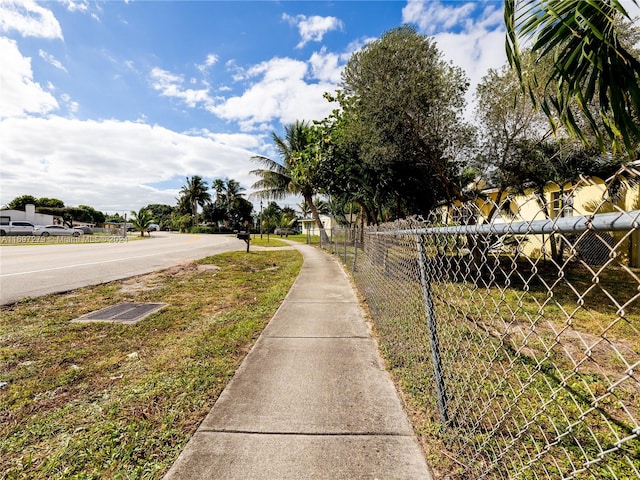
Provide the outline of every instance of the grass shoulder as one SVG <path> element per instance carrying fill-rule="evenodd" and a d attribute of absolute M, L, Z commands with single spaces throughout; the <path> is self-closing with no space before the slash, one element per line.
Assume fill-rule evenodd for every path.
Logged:
<path fill-rule="evenodd" d="M 285 296 L 301 268 L 303 258 L 296 250 L 283 251 L 235 252 L 214 256 L 186 265 L 134 278 L 28 300 L 0 308 L 0 427 L 0 466 L 5 478 L 159 478 L 168 469 L 215 401 Z M 69 321 L 91 311 L 121 302 L 166 302 L 168 307 L 132 326 L 109 323 L 76 324 Z"/>

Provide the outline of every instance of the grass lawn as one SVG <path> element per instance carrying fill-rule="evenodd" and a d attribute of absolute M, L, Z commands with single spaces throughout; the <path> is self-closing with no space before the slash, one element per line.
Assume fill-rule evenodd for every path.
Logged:
<path fill-rule="evenodd" d="M 449 424 L 445 426 L 439 415 L 424 297 L 415 264 L 389 250 L 382 263 L 362 261 L 354 276 L 368 304 L 382 353 L 403 397 L 436 478 L 478 478 L 490 464 L 492 469 L 487 478 L 515 478 L 520 469 L 531 463 L 518 478 L 564 478 L 590 461 L 588 467 L 570 478 L 635 478 L 640 468 L 640 442 L 634 434 L 640 414 L 640 384 L 632 374 L 640 359 L 640 315 L 638 271 L 612 267 L 598 272 L 597 284 L 590 270 L 576 266 L 564 268 L 562 274 L 538 264 L 534 275 L 531 265 L 521 264 L 514 275 L 495 274 L 495 280 L 477 284 L 468 277 L 447 276 L 445 267 L 435 269 L 436 280 L 430 286 L 447 397 Z"/>
<path fill-rule="evenodd" d="M 107 478 L 160 478 L 170 466 L 213 404 L 287 293 L 302 265 L 302 256 L 296 251 L 236 252 L 210 257 L 194 263 L 139 277 L 25 301 L 0 308 L 0 473 L 0 479 Z M 166 302 L 169 306 L 134 325 L 107 323 L 77 324 L 69 321 L 79 316 L 121 302 Z"/>
<path fill-rule="evenodd" d="M 251 246 L 270 247 L 284 247 L 289 246 L 288 244 L 278 239 L 280 238 L 272 235 L 269 239 L 265 234 L 262 239 L 257 235 L 252 237 L 250 243 Z"/>
<path fill-rule="evenodd" d="M 307 234 L 302 234 L 289 235 L 286 239 L 300 243 L 306 243 L 309 241 L 311 245 L 318 245 L 320 241 L 320 239 L 319 235 L 313 235 L 308 237 Z"/>

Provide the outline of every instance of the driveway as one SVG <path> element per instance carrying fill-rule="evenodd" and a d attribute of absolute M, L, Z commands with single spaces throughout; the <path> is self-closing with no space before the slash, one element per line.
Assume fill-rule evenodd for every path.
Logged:
<path fill-rule="evenodd" d="M 10 304 L 25 298 L 66 291 L 84 286 L 97 284 L 150 272 L 186 262 L 229 251 L 243 250 L 247 247 L 244 242 L 234 237 L 222 235 L 176 234 L 156 231 L 150 239 L 117 243 L 4 246 L 0 247 L 0 304 Z"/>

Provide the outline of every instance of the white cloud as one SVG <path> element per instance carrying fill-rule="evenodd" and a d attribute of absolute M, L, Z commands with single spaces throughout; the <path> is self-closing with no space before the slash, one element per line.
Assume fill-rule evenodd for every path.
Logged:
<path fill-rule="evenodd" d="M 59 23 L 51 11 L 43 7 L 32 0 L 4 0 L 0 2 L 0 31 L 5 32 L 16 31 L 24 37 L 35 37 L 53 39 L 63 39 L 62 31 Z"/>
<path fill-rule="evenodd" d="M 336 87 L 334 83 L 326 82 L 310 84 L 304 80 L 309 71 L 307 63 L 287 58 L 275 58 L 252 67 L 247 72 L 248 77 L 260 77 L 259 81 L 255 83 L 240 96 L 230 98 L 216 106 L 212 106 L 209 110 L 224 119 L 237 121 L 243 130 L 250 131 L 263 128 L 275 119 L 285 124 L 292 123 L 296 120 L 305 120 L 322 119 L 331 112 L 332 105 L 323 98 L 323 93 L 334 91 Z"/>
<path fill-rule="evenodd" d="M 438 31 L 451 28 L 469 19 L 470 15 L 478 6 L 478 2 L 456 3 L 452 6 L 445 6 L 440 1 L 410 0 L 402 11 L 404 23 L 412 23 L 418 25 L 420 31 L 426 34 L 431 35 Z"/>
<path fill-rule="evenodd" d="M 196 68 L 201 72 L 203 73 L 218 62 L 219 58 L 217 55 L 213 54 L 208 54 L 203 64 L 196 64 Z"/>
<path fill-rule="evenodd" d="M 209 96 L 209 89 L 189 89 L 183 87 L 184 81 L 184 77 L 156 67 L 152 69 L 151 74 L 152 86 L 155 90 L 159 91 L 161 96 L 172 97 L 180 100 L 193 109 L 200 104 L 210 105 L 213 101 Z"/>
<path fill-rule="evenodd" d="M 17 196 L 24 194 L 60 198 L 68 205 L 86 204 L 107 212 L 136 210 L 150 203 L 176 204 L 175 197 L 186 176 L 201 175 L 209 181 L 213 178 L 224 177 L 234 178 L 247 188 L 257 180 L 247 172 L 256 167 L 249 159 L 254 153 L 244 149 L 222 144 L 212 139 L 217 134 L 210 134 L 210 138 L 180 134 L 162 127 L 140 123 L 111 120 L 103 121 L 82 121 L 54 116 L 46 119 L 6 119 L 0 122 L 2 170 L 0 190 L 0 204 L 5 204 Z"/>
<path fill-rule="evenodd" d="M 74 114 L 78 112 L 79 108 L 79 106 L 78 102 L 72 100 L 70 95 L 65 93 L 60 96 L 61 101 L 63 102 L 67 109 L 71 114 Z"/>
<path fill-rule="evenodd" d="M 198 133 L 216 142 L 224 145 L 255 151 L 259 151 L 265 148 L 265 140 L 267 140 L 267 134 L 257 134 L 259 135 L 242 133 L 219 133 L 211 132 L 207 129 L 204 129 Z"/>
<path fill-rule="evenodd" d="M 308 62 L 286 58 L 275 58 L 242 70 L 232 62 L 227 64 L 228 69 L 239 72 L 236 80 L 252 82 L 241 95 L 229 97 L 213 96 L 207 82 L 199 83 L 207 88 L 186 88 L 184 84 L 195 85 L 198 81 L 194 79 L 185 80 L 184 76 L 155 67 L 150 74 L 152 87 L 163 96 L 177 99 L 192 108 L 200 107 L 225 120 L 238 122 L 242 131 L 255 131 L 274 128 L 271 123 L 276 120 L 285 123 L 291 123 L 298 119 L 310 120 L 323 118 L 331 112 L 331 105 L 323 97 L 324 92 L 333 92 L 340 77 L 340 56 L 322 51 L 314 53 Z M 229 92 L 230 88 L 222 86 L 216 92 Z"/>
<path fill-rule="evenodd" d="M 375 37 L 366 37 L 364 38 L 360 38 L 350 42 L 345 51 L 341 56 L 341 58 L 344 62 L 348 61 L 353 54 L 359 51 L 366 45 L 378 39 Z"/>
<path fill-rule="evenodd" d="M 31 59 L 22 56 L 15 41 L 0 36 L 0 57 L 4 66 L 0 69 L 0 85 L 2 85 L 2 93 L 0 97 L 0 117 L 18 117 L 30 114 L 45 114 L 59 108 L 58 102 L 51 94 L 43 89 L 41 85 L 33 80 L 33 73 L 31 67 Z"/>
<path fill-rule="evenodd" d="M 302 79 L 307 74 L 307 66 L 305 62 L 300 61 L 288 58 L 274 58 L 268 61 L 262 62 L 249 69 L 247 73 L 248 77 L 254 77 L 264 75 L 263 81 L 268 82 L 287 79 L 292 77 Z"/>
<path fill-rule="evenodd" d="M 57 60 L 54 56 L 48 53 L 41 49 L 39 49 L 39 56 L 48 63 L 57 68 L 65 72 L 67 72 L 67 70 L 61 62 Z"/>
<path fill-rule="evenodd" d="M 78 12 L 82 13 L 87 14 L 96 21 L 101 23 L 101 20 L 99 16 L 96 12 L 90 10 L 96 10 L 102 14 L 102 7 L 96 2 L 91 2 L 88 0 L 60 0 L 66 7 L 69 12 Z"/>
<path fill-rule="evenodd" d="M 337 84 L 340 80 L 341 73 L 343 69 L 343 65 L 340 64 L 341 57 L 337 54 L 333 53 L 327 53 L 326 48 L 324 48 L 319 52 L 314 52 L 309 61 L 314 77 L 321 81 L 331 82 Z"/>
<path fill-rule="evenodd" d="M 78 11 L 83 12 L 87 12 L 89 7 L 88 2 L 87 0 L 76 1 L 70 0 L 64 0 L 63 2 L 66 6 L 68 11 L 73 12 Z"/>
<path fill-rule="evenodd" d="M 308 17 L 304 15 L 298 15 L 293 17 L 285 13 L 281 17 L 290 24 L 297 27 L 301 37 L 301 40 L 295 48 L 301 48 L 310 41 L 321 42 L 325 34 L 331 31 L 343 29 L 343 24 L 341 20 L 331 16 L 324 17 L 318 16 L 312 16 Z"/>

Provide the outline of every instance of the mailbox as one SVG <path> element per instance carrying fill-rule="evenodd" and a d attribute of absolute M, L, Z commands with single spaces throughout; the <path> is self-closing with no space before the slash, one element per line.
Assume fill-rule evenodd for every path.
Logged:
<path fill-rule="evenodd" d="M 250 233 L 245 231 L 241 231 L 237 232 L 237 238 L 245 241 L 247 246 L 246 251 L 249 252 L 250 242 Z"/>

